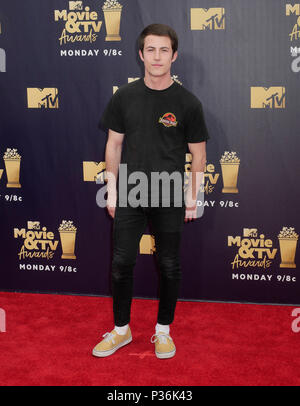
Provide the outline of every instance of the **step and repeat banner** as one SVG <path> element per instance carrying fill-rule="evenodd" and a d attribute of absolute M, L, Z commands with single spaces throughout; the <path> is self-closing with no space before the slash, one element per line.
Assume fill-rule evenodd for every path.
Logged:
<path fill-rule="evenodd" d="M 86 0 L 78 1 L 56 0 L 2 0 L 0 10 L 0 104 L 1 108 L 0 137 L 0 291 L 10 291 L 111 295 L 110 277 L 112 254 L 112 218 L 96 202 L 96 194 L 105 184 L 105 149 L 108 132 L 98 124 L 103 111 L 112 95 L 121 85 L 144 76 L 144 67 L 138 56 L 137 38 L 145 26 L 152 23 L 163 23 L 175 28 L 179 38 L 178 57 L 171 70 L 173 78 L 196 95 L 202 102 L 210 139 L 207 144 L 207 159 L 204 188 L 205 196 L 203 217 L 184 225 L 181 250 L 182 278 L 180 299 L 288 304 L 300 304 L 299 211 L 299 166 L 300 14 L 300 3 L 289 3 L 283 0 L 150 0 Z M 158 298 L 158 271 L 155 259 L 155 241 L 147 226 L 141 239 L 134 274 L 134 297 Z M 191 155 L 186 151 L 186 172 L 190 171 Z"/>

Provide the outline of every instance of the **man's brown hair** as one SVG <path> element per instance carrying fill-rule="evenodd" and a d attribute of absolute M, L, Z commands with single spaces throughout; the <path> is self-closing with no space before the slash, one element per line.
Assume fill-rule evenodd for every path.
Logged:
<path fill-rule="evenodd" d="M 163 24 L 153 23 L 155 24 L 151 24 L 144 28 L 144 29 L 139 36 L 138 41 L 138 45 L 143 55 L 144 43 L 145 37 L 149 35 L 167 36 L 170 38 L 172 46 L 173 54 L 177 51 L 178 47 L 178 38 L 176 33 L 170 26 Z"/>

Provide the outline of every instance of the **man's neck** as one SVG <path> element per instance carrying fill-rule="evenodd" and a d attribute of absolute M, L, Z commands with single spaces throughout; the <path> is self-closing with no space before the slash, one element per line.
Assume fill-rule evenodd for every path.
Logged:
<path fill-rule="evenodd" d="M 174 82 L 169 74 L 163 77 L 155 77 L 147 75 L 145 75 L 144 80 L 145 85 L 150 88 L 154 90 L 163 90 L 171 86 Z"/>

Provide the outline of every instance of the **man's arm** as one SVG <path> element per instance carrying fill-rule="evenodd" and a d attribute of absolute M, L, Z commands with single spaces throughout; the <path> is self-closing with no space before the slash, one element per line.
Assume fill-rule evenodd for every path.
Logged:
<path fill-rule="evenodd" d="M 206 161 L 206 141 L 196 143 L 188 143 L 189 150 L 192 155 L 192 162 L 191 167 L 186 194 L 186 220 L 189 218 L 196 218 L 197 202 L 196 203 L 197 196 L 204 179 L 204 172 Z"/>
<path fill-rule="evenodd" d="M 107 180 L 107 190 L 108 194 L 107 203 L 107 208 L 110 215 L 114 217 L 116 203 L 117 191 L 117 184 L 116 184 L 118 176 L 119 166 L 121 158 L 123 140 L 125 135 L 109 129 L 107 142 L 106 146 L 105 157 L 106 168 Z"/>

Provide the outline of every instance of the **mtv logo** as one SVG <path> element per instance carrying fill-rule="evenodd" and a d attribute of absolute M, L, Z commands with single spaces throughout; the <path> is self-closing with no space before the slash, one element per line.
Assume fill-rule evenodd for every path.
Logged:
<path fill-rule="evenodd" d="M 104 183 L 106 180 L 105 172 L 106 166 L 105 162 L 102 161 L 98 163 L 97 162 L 89 161 L 84 161 L 83 164 L 83 180 L 86 181 L 94 182 L 99 183 Z"/>
<path fill-rule="evenodd" d="M 82 1 L 69 1 L 69 10 L 82 10 L 83 8 Z"/>
<path fill-rule="evenodd" d="M 243 231 L 243 236 L 246 237 L 257 237 L 257 229 L 255 228 L 244 228 Z"/>
<path fill-rule="evenodd" d="M 58 108 L 58 92 L 57 88 L 27 88 L 27 96 L 28 108 Z"/>
<path fill-rule="evenodd" d="M 40 222 L 38 221 L 28 221 L 27 224 L 27 229 L 30 230 L 40 230 Z"/>
<path fill-rule="evenodd" d="M 285 98 L 286 94 L 285 91 L 285 87 L 271 87 L 267 88 L 263 87 L 251 87 L 251 108 L 285 108 Z"/>
<path fill-rule="evenodd" d="M 128 78 L 128 83 L 130 83 L 139 79 L 141 78 L 137 77 L 135 78 Z"/>
<path fill-rule="evenodd" d="M 289 16 L 291 14 L 295 14 L 299 16 L 300 14 L 300 5 L 299 3 L 297 4 L 292 5 L 290 4 L 286 4 L 286 16 Z"/>
<path fill-rule="evenodd" d="M 191 8 L 191 30 L 225 30 L 225 8 L 220 7 L 211 8 L 207 9 L 203 8 Z"/>
<path fill-rule="evenodd" d="M 297 57 L 298 53 L 300 54 L 300 46 L 299 48 L 295 47 L 291 47 L 290 50 L 292 58 L 293 57 Z"/>
<path fill-rule="evenodd" d="M 6 72 L 6 54 L 4 49 L 0 48 L 0 72 Z"/>
<path fill-rule="evenodd" d="M 148 234 L 144 234 L 141 238 L 139 246 L 140 252 L 140 254 L 154 254 L 152 253 L 156 250 L 155 247 L 155 240 L 153 236 Z"/>
<path fill-rule="evenodd" d="M 141 78 L 137 77 L 135 78 L 128 78 L 128 83 L 130 83 L 139 79 Z M 113 94 L 117 91 L 119 87 L 117 86 L 113 86 Z"/>

